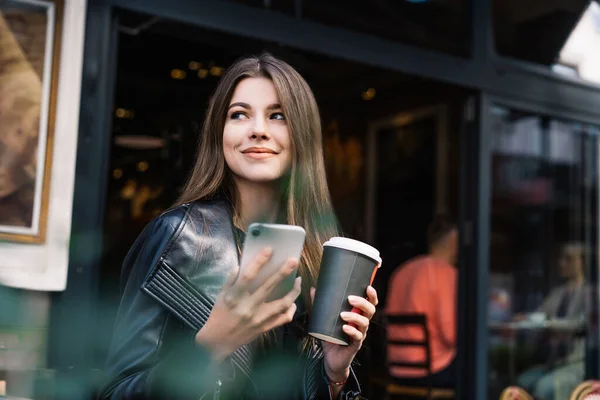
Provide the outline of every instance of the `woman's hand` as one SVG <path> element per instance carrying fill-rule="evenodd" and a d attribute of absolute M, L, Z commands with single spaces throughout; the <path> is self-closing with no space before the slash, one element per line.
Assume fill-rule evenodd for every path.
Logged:
<path fill-rule="evenodd" d="M 293 289 L 282 298 L 271 302 L 265 302 L 273 289 L 296 269 L 298 265 L 298 260 L 294 259 L 287 260 L 278 271 L 253 292 L 248 289 L 259 272 L 272 255 L 272 249 L 263 249 L 237 278 L 239 267 L 232 270 L 228 279 L 217 298 L 216 302 L 206 323 L 195 336 L 196 342 L 212 350 L 215 358 L 219 361 L 224 359 L 242 346 L 250 342 L 262 334 L 291 321 L 296 310 L 295 301 L 301 291 L 301 277 L 296 278 Z"/>
<path fill-rule="evenodd" d="M 331 382 L 342 382 L 346 380 L 350 373 L 350 365 L 365 340 L 369 325 L 371 319 L 375 313 L 378 302 L 377 292 L 371 285 L 367 289 L 367 299 L 356 296 L 349 296 L 348 300 L 351 305 L 361 311 L 361 314 L 354 312 L 342 312 L 341 317 L 347 324 L 343 325 L 342 329 L 349 337 L 351 341 L 347 346 L 329 343 L 322 340 L 322 345 L 324 353 L 324 365 L 327 376 Z M 314 301 L 314 295 L 315 289 L 311 288 L 311 297 Z"/>

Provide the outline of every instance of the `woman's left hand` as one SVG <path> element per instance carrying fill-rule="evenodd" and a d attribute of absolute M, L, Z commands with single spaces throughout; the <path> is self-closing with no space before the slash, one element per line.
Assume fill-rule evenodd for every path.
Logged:
<path fill-rule="evenodd" d="M 366 290 L 367 295 L 367 299 L 357 296 L 349 296 L 348 300 L 351 306 L 358 309 L 362 313 L 350 312 L 341 312 L 341 318 L 346 322 L 341 329 L 349 336 L 350 340 L 349 345 L 340 345 L 322 341 L 322 346 L 324 354 L 324 363 L 325 371 L 330 381 L 335 382 L 340 382 L 344 381 L 349 377 L 350 371 L 350 366 L 366 337 L 370 321 L 375 313 L 378 302 L 377 292 L 371 285 Z M 314 301 L 315 288 L 311 288 L 311 297 Z"/>

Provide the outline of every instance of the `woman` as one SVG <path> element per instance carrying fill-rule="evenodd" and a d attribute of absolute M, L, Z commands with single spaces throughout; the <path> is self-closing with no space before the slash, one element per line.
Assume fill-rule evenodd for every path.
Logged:
<path fill-rule="evenodd" d="M 102 391 L 102 398 L 115 399 L 164 398 L 273 398 L 284 399 L 359 398 L 360 388 L 350 366 L 364 339 L 377 302 L 377 294 L 371 286 L 367 291 L 367 299 L 352 296 L 347 300 L 363 313 L 342 313 L 345 331 L 353 341 L 348 347 L 318 342 L 306 335 L 307 319 L 320 262 L 322 243 L 337 234 L 325 176 L 319 112 L 311 90 L 301 76 L 287 64 L 268 55 L 237 61 L 222 78 L 211 100 L 203 128 L 196 164 L 177 205 L 148 225 L 131 249 L 124 263 L 124 271 L 129 271 L 108 361 L 109 382 Z M 251 294 L 247 288 L 271 253 L 267 248 L 238 276 L 238 262 L 246 228 L 256 220 L 301 225 L 307 232 L 305 247 L 300 260 L 288 260 L 272 278 Z M 264 302 L 272 288 L 297 268 L 299 273 L 294 288 L 281 300 Z"/>
<path fill-rule="evenodd" d="M 559 277 L 565 282 L 553 289 L 536 311 L 544 314 L 546 318 L 561 320 L 570 324 L 572 331 L 549 331 L 549 342 L 542 344 L 540 349 L 547 355 L 546 363 L 531 368 L 522 373 L 518 378 L 518 384 L 534 395 L 536 399 L 547 400 L 567 398 L 574 389 L 584 379 L 585 339 L 578 333 L 583 327 L 585 322 L 586 298 L 585 268 L 586 264 L 586 248 L 584 244 L 575 242 L 569 242 L 561 245 L 558 266 Z M 532 340 L 539 346 L 541 338 L 534 336 Z M 521 315 L 515 319 L 526 319 Z"/>

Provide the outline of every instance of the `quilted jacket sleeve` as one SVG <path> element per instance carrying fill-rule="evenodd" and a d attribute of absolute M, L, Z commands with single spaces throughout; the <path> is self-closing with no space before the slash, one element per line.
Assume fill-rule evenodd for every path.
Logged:
<path fill-rule="evenodd" d="M 183 336 L 183 341 L 163 340 L 168 319 L 173 317 L 162 306 L 140 290 L 145 279 L 166 252 L 177 236 L 180 225 L 184 223 L 185 214 L 175 219 L 172 214 L 169 218 L 162 216 L 147 226 L 131 249 L 123 264 L 123 270 L 127 277 L 106 367 L 108 379 L 98 398 L 127 400 L 132 399 L 174 399 L 201 398 L 204 394 L 214 392 L 222 368 L 226 368 L 226 364 L 218 366 L 213 362 L 209 351 L 196 345 L 193 340 L 193 335 Z M 178 344 L 167 349 L 166 342 Z"/>

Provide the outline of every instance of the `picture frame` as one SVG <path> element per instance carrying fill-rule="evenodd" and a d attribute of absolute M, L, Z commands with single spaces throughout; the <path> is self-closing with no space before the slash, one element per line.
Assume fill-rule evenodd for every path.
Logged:
<path fill-rule="evenodd" d="M 0 241 L 40 244 L 45 242 L 47 225 L 56 107 L 63 8 L 63 0 L 0 0 Z"/>

